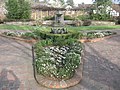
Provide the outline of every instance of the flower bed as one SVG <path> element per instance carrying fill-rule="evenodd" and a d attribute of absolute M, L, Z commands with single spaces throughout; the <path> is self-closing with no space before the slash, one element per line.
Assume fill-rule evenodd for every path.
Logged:
<path fill-rule="evenodd" d="M 75 68 L 76 69 L 79 67 L 81 58 L 82 47 L 81 43 L 73 40 L 65 40 L 64 43 L 65 41 L 64 45 L 61 45 L 57 44 L 56 46 L 56 43 L 50 40 L 46 40 L 39 42 L 36 44 L 35 45 L 36 61 L 36 65 L 37 73 L 43 75 L 44 77 L 48 77 L 56 80 L 66 80 L 72 78 L 75 72 Z"/>
<path fill-rule="evenodd" d="M 109 37 L 116 34 L 116 32 L 106 31 L 90 31 L 92 32 L 87 32 L 83 34 L 82 38 L 79 40 L 83 43 L 84 42 L 94 42 L 102 40 L 106 38 L 110 38 Z"/>

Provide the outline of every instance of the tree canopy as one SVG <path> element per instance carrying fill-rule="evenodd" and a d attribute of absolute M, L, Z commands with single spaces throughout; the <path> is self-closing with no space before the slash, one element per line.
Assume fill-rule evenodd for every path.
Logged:
<path fill-rule="evenodd" d="M 74 4 L 73 0 L 68 0 L 66 1 L 67 5 L 69 5 L 73 7 L 74 5 Z"/>
<path fill-rule="evenodd" d="M 6 5 L 6 8 L 8 12 L 6 16 L 7 16 L 8 19 L 29 19 L 31 15 L 31 7 L 29 2 L 25 0 L 8 0 L 5 5 Z"/>
<path fill-rule="evenodd" d="M 110 19 L 111 15 L 110 17 L 110 13 L 109 9 L 112 4 L 112 1 L 110 0 L 93 0 L 93 4 L 92 11 L 91 15 L 92 19 L 97 20 L 106 20 Z"/>

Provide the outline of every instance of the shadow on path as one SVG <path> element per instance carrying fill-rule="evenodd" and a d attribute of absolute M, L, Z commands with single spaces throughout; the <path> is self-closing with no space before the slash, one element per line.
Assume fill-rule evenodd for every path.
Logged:
<path fill-rule="evenodd" d="M 13 71 L 5 69 L 3 69 L 0 74 L 0 90 L 18 90 L 18 89 L 20 86 L 20 82 L 16 75 L 15 75 Z"/>
<path fill-rule="evenodd" d="M 85 66 L 84 71 L 86 74 L 87 72 L 87 76 L 84 76 L 89 78 L 89 80 L 93 80 L 94 81 L 94 85 L 93 85 L 95 89 L 94 90 L 102 90 L 102 88 L 104 88 L 106 86 L 110 88 L 112 88 L 112 90 L 120 90 L 120 67 L 117 65 L 113 63 L 112 62 L 101 55 L 100 52 L 98 52 L 95 48 L 94 46 L 94 48 L 90 45 L 86 43 L 86 45 L 85 43 L 86 47 L 87 47 L 91 50 L 85 50 L 85 54 L 84 59 L 85 59 L 84 68 Z M 87 83 L 88 82 L 90 82 L 83 79 L 83 83 L 81 83 L 84 87 L 88 88 L 88 90 L 92 90 L 93 89 L 89 89 L 90 88 Z M 97 85 L 97 83 L 101 84 L 102 85 Z M 88 66 L 87 70 L 86 67 L 86 66 Z M 109 90 L 108 88 L 105 90 Z M 120 60 L 118 59 L 117 59 L 118 61 Z M 82 74 L 85 75 L 84 73 Z"/>

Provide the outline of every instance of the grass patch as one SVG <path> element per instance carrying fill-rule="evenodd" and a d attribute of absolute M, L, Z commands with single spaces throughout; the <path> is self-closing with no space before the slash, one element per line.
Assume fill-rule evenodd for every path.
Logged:
<path fill-rule="evenodd" d="M 3 24 L 5 25 L 0 25 L 0 30 L 5 30 L 3 29 L 12 30 L 31 30 L 32 31 L 37 29 L 38 30 L 44 30 L 42 31 L 46 30 L 44 31 L 50 30 L 50 27 L 45 26 L 47 27 L 43 26 L 36 26 L 22 25 L 7 25 Z"/>
<path fill-rule="evenodd" d="M 37 30 L 35 29 L 44 30 L 48 30 L 48 31 L 52 28 L 50 27 L 49 27 L 45 26 L 47 27 L 43 26 L 35 26 L 21 25 L 0 25 L 0 29 L 4 29 L 13 30 Z M 120 25 L 117 25 L 113 26 L 84 26 L 76 27 L 68 26 L 64 27 L 67 28 L 69 30 L 74 30 L 78 31 L 83 30 L 103 30 L 116 29 L 120 29 Z"/>
<path fill-rule="evenodd" d="M 120 29 L 120 25 L 117 25 L 113 26 L 86 26 L 76 27 L 66 26 L 66 28 L 68 28 L 70 30 L 74 30 L 78 31 L 83 30 L 103 30 L 116 29 Z"/>

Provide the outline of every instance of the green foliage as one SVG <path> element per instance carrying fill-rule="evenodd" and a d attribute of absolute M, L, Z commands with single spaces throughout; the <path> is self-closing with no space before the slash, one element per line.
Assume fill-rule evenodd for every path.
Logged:
<path fill-rule="evenodd" d="M 68 39 L 72 38 L 76 39 L 80 38 L 81 33 L 80 33 L 76 31 L 69 31 L 68 34 L 51 34 L 50 31 L 44 31 L 36 30 L 32 33 L 34 33 L 39 37 L 42 39 L 51 39 L 55 41 L 56 41 L 57 38 L 61 39 L 59 38 Z"/>
<path fill-rule="evenodd" d="M 74 20 L 76 19 L 68 15 L 65 15 L 64 18 L 64 20 Z"/>
<path fill-rule="evenodd" d="M 69 5 L 73 7 L 74 5 L 74 4 L 73 0 L 68 0 L 66 1 L 67 5 Z"/>
<path fill-rule="evenodd" d="M 12 36 L 13 37 L 17 36 L 15 33 L 11 32 L 4 32 L 1 34 L 8 36 Z"/>
<path fill-rule="evenodd" d="M 43 18 L 45 19 L 43 20 L 54 20 L 56 18 L 53 16 L 48 16 Z"/>
<path fill-rule="evenodd" d="M 64 20 L 74 20 L 76 19 L 68 15 L 65 15 L 64 18 Z M 45 19 L 43 20 L 54 20 L 56 18 L 53 16 L 48 16 L 43 18 Z"/>
<path fill-rule="evenodd" d="M 100 20 L 105 21 L 108 20 L 106 21 L 110 20 L 111 16 L 108 14 L 91 14 L 90 18 L 93 20 Z"/>
<path fill-rule="evenodd" d="M 93 31 L 89 32 L 85 33 L 87 34 L 83 34 L 83 39 L 84 37 L 88 39 L 101 38 L 107 36 L 113 35 L 117 33 L 116 32 L 106 31 L 96 32 L 98 31 Z"/>
<path fill-rule="evenodd" d="M 30 17 L 31 11 L 31 7 L 29 3 L 30 2 L 28 2 L 24 0 L 8 0 L 6 3 L 6 8 L 8 12 L 6 16 L 7 16 L 8 19 L 29 19 Z"/>
<path fill-rule="evenodd" d="M 87 20 L 89 19 L 89 16 L 87 15 L 81 15 L 77 16 L 78 21 L 79 20 L 84 20 L 82 21 Z"/>
<path fill-rule="evenodd" d="M 83 25 L 84 26 L 90 26 L 91 24 L 91 20 L 84 20 Z"/>
<path fill-rule="evenodd" d="M 64 0 L 60 0 L 61 4 L 64 5 L 65 3 L 65 1 Z"/>
<path fill-rule="evenodd" d="M 108 12 L 107 9 L 110 5 L 111 7 L 112 1 L 110 0 L 94 0 L 94 2 L 92 10 L 94 10 L 95 12 L 92 11 L 90 14 L 90 18 L 94 20 L 109 20 L 111 18 L 109 10 Z"/>
<path fill-rule="evenodd" d="M 59 80 L 65 79 L 69 79 L 70 78 L 74 75 L 75 69 L 79 67 L 81 58 L 82 47 L 81 43 L 74 40 L 65 40 L 65 42 L 63 41 L 61 41 L 65 43 L 64 44 L 60 46 L 59 45 L 59 44 L 56 46 L 55 42 L 54 42 L 50 40 L 44 40 L 40 42 L 39 42 L 36 44 L 35 45 L 36 61 L 36 67 L 38 74 L 42 74 L 43 76 L 48 77 L 55 78 Z M 60 41 L 59 42 L 60 44 Z"/>
<path fill-rule="evenodd" d="M 27 39 L 31 39 L 31 38 L 35 39 L 39 39 L 36 37 L 38 36 L 31 32 L 27 32 L 23 34 L 22 33 L 21 37 Z"/>

